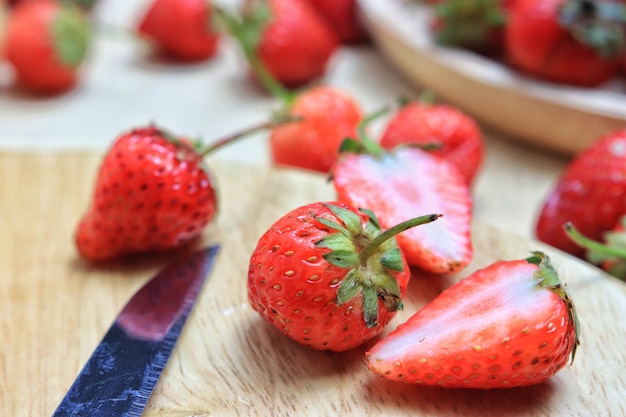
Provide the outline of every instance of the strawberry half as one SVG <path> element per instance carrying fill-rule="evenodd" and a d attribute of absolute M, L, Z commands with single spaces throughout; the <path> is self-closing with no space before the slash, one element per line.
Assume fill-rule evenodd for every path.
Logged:
<path fill-rule="evenodd" d="M 410 264 L 435 273 L 446 273 L 459 271 L 467 265 L 473 256 L 471 237 L 472 203 L 468 185 L 465 179 L 455 166 L 449 162 L 416 147 L 402 146 L 386 152 L 367 137 L 361 137 L 360 141 L 347 140 L 342 147 L 342 154 L 332 170 L 333 182 L 339 201 L 358 207 L 367 207 L 376 212 L 381 224 L 386 227 L 406 220 L 424 212 L 442 213 L 443 217 L 437 222 L 427 227 L 410 229 L 398 236 L 398 243 Z"/>
<path fill-rule="evenodd" d="M 260 238 L 250 258 L 248 281 L 248 298 L 253 309 L 284 334 L 301 344 L 319 350 L 343 351 L 357 347 L 380 332 L 402 305 L 401 299 L 410 277 L 410 271 L 393 237 L 402 230 L 437 219 L 438 215 L 428 215 L 413 219 L 382 232 L 374 213 L 366 209 L 361 210 L 339 203 L 324 203 L 318 202 L 296 208 L 278 219 Z"/>
<path fill-rule="evenodd" d="M 579 340 L 579 327 L 573 303 L 566 292 L 548 258 L 542 253 L 536 252 L 528 260 L 500 261 L 474 273 L 446 290 L 369 350 L 366 355 L 368 367 L 377 374 L 390 380 L 446 387 L 481 388 L 505 388 L 537 384 L 551 377 L 573 359 Z"/>

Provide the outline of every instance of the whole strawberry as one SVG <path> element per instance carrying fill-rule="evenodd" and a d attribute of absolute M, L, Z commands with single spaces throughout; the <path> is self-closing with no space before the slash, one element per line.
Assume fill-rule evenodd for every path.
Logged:
<path fill-rule="evenodd" d="M 53 0 L 33 0 L 18 4 L 9 15 L 5 37 L 4 52 L 7 59 L 15 71 L 18 84 L 36 93 L 53 94 L 67 91 L 77 83 L 78 72 L 87 52 L 90 39 L 89 26 L 83 11 L 76 7 Z"/>
<path fill-rule="evenodd" d="M 408 230 L 397 237 L 398 243 L 410 264 L 434 273 L 447 273 L 459 271 L 467 265 L 473 256 L 471 236 L 472 203 L 468 184 L 457 168 L 448 161 L 415 147 L 402 146 L 386 152 L 368 137 L 362 137 L 358 140 L 346 140 L 342 146 L 341 155 L 332 170 L 333 183 L 339 201 L 358 207 L 367 207 L 375 211 L 384 228 L 399 223 L 424 212 L 434 212 L 443 214 L 443 218 L 428 228 L 416 228 Z"/>
<path fill-rule="evenodd" d="M 181 246 L 198 236 L 216 213 L 216 192 L 209 173 L 202 165 L 202 158 L 189 141 L 172 137 L 154 126 L 132 130 L 118 137 L 106 155 L 100 167 L 90 208 L 80 221 L 76 235 L 76 244 L 81 256 L 89 260 L 106 259 L 137 252 L 160 251 Z"/>
<path fill-rule="evenodd" d="M 579 338 L 579 327 L 573 303 L 566 292 L 548 258 L 542 253 L 537 252 L 528 260 L 500 261 L 474 273 L 446 290 L 369 350 L 366 354 L 368 367 L 375 373 L 390 380 L 443 387 L 479 388 L 483 389 L 516 387 L 537 384 L 553 376 L 574 357 Z"/>
<path fill-rule="evenodd" d="M 482 163 L 484 156 L 484 146 L 482 134 L 478 125 L 471 117 L 454 107 L 442 104 L 434 104 L 423 100 L 408 103 L 399 110 L 387 124 L 380 141 L 381 146 L 387 149 L 392 149 L 402 144 L 436 145 L 436 149 L 431 149 L 431 153 L 444 158 L 456 166 L 466 179 L 467 183 L 471 184 Z"/>
<path fill-rule="evenodd" d="M 626 128 L 597 139 L 592 145 L 581 151 L 567 167 L 543 203 L 535 225 L 535 234 L 538 239 L 573 255 L 583 257 L 584 249 L 575 244 L 564 232 L 563 227 L 565 223 L 570 222 L 583 234 L 594 240 L 600 240 L 603 233 L 613 228 L 626 210 Z"/>
<path fill-rule="evenodd" d="M 269 121 L 244 129 L 205 146 L 171 134 L 154 126 L 143 127 L 121 134 L 114 142 L 102 161 L 97 177 L 91 205 L 78 224 L 75 239 L 80 256 L 88 260 L 102 260 L 135 253 L 170 250 L 184 245 L 200 235 L 217 212 L 217 195 L 212 177 L 203 163 L 203 158 L 219 149 L 254 133 L 292 122 L 290 117 L 277 117 Z"/>
<path fill-rule="evenodd" d="M 358 16 L 357 4 L 357 0 L 306 0 L 322 17 L 336 34 L 341 43 L 348 44 L 354 44 L 361 43 L 367 40 L 367 34 Z"/>
<path fill-rule="evenodd" d="M 208 59 L 214 56 L 218 50 L 219 40 L 219 33 L 212 25 L 212 3 L 207 0 L 153 0 L 138 24 L 137 31 L 151 41 L 161 53 L 175 59 L 186 61 L 199 61 Z"/>
<path fill-rule="evenodd" d="M 218 16 L 228 31 L 237 39 L 248 62 L 253 76 L 259 78 L 263 86 L 267 87 L 263 78 L 266 71 L 283 86 L 289 88 L 299 87 L 321 79 L 325 73 L 330 60 L 334 55 L 339 45 L 339 41 L 333 32 L 318 14 L 303 0 L 247 0 L 239 16 L 232 15 L 218 8 Z"/>
<path fill-rule="evenodd" d="M 278 127 L 273 130 L 270 136 L 270 147 L 272 159 L 275 164 L 288 166 L 328 173 L 339 155 L 339 148 L 343 140 L 347 137 L 356 137 L 357 129 L 362 119 L 362 113 L 360 107 L 351 96 L 339 89 L 326 86 L 317 86 L 295 95 L 291 103 L 287 103 L 284 111 L 295 117 L 301 117 L 300 121 Z"/>
<path fill-rule="evenodd" d="M 393 236 L 407 228 L 435 220 L 437 215 L 423 216 L 382 232 L 373 212 L 337 203 L 325 203 L 317 202 L 296 208 L 277 220 L 260 238 L 250 258 L 248 281 L 248 297 L 251 305 L 263 318 L 289 337 L 301 344 L 319 350 L 343 351 L 357 347 L 380 332 L 402 305 L 401 300 L 410 277 L 410 272 Z"/>
<path fill-rule="evenodd" d="M 513 66 L 530 75 L 553 82 L 589 87 L 596 86 L 610 79 L 616 75 L 625 46 L 623 25 L 626 15 L 624 11 L 626 5 L 609 1 L 551 0 L 516 0 L 508 14 L 508 20 L 505 33 L 505 52 L 507 60 Z"/>

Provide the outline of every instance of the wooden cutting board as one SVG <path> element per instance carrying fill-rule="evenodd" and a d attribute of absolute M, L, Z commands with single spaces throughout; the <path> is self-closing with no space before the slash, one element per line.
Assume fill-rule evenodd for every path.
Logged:
<path fill-rule="evenodd" d="M 246 278 L 249 255 L 263 231 L 285 211 L 311 201 L 333 199 L 332 186 L 321 176 L 293 171 L 209 161 L 221 191 L 220 213 L 216 223 L 205 232 L 202 243 L 221 242 L 224 248 L 183 334 L 144 414 L 149 417 L 230 416 L 510 416 L 609 416 L 626 415 L 624 391 L 626 286 L 592 267 L 556 251 L 476 223 L 474 230 L 476 257 L 466 271 L 457 276 L 438 277 L 414 275 L 405 304 L 407 309 L 393 319 L 392 328 L 454 281 L 495 260 L 525 258 L 530 250 L 543 249 L 553 257 L 577 304 L 582 327 L 582 344 L 574 364 L 546 383 L 532 387 L 506 390 L 449 390 L 392 383 L 374 376 L 365 367 L 362 348 L 344 353 L 316 352 L 295 344 L 261 321 L 246 302 Z M 169 261 L 171 256 L 148 256 L 95 268 L 78 259 L 71 240 L 76 222 L 87 205 L 100 156 L 89 154 L 0 154 L 0 229 L 3 235 L 0 246 L 0 416 L 49 416 L 127 299 L 155 272 Z"/>

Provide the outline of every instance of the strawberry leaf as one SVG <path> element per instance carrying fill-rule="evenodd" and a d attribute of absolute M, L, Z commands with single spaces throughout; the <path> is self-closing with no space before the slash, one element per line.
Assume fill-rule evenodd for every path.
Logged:
<path fill-rule="evenodd" d="M 358 257 L 356 253 L 352 250 L 334 250 L 322 256 L 333 265 L 344 268 L 350 268 L 356 266 L 358 262 Z"/>
<path fill-rule="evenodd" d="M 348 230 L 352 235 L 356 235 L 362 232 L 363 227 L 359 216 L 353 212 L 346 209 L 342 207 L 334 205 L 328 205 L 327 207 L 342 221 Z"/>
<path fill-rule="evenodd" d="M 341 282 L 337 292 L 336 300 L 336 304 L 339 306 L 349 301 L 357 295 L 361 291 L 362 287 L 359 281 L 354 269 L 352 269 L 344 278 Z"/>
<path fill-rule="evenodd" d="M 370 328 L 376 326 L 378 317 L 378 298 L 376 290 L 370 286 L 364 286 L 363 289 L 363 315 L 366 327 Z"/>
<path fill-rule="evenodd" d="M 400 249 L 396 247 L 388 251 L 383 254 L 380 259 L 380 263 L 386 268 L 395 271 L 403 271 L 404 267 L 401 254 Z"/>
<path fill-rule="evenodd" d="M 360 208 L 359 210 L 367 215 L 368 215 L 369 218 L 368 227 L 370 222 L 377 231 L 381 229 L 380 223 L 377 217 L 373 211 L 369 209 L 365 208 Z"/>
<path fill-rule="evenodd" d="M 86 55 L 88 47 L 90 35 L 89 27 L 83 13 L 78 8 L 70 6 L 63 6 L 58 13 L 52 23 L 51 30 L 55 50 L 61 62 L 70 67 L 77 67 L 84 59 Z"/>

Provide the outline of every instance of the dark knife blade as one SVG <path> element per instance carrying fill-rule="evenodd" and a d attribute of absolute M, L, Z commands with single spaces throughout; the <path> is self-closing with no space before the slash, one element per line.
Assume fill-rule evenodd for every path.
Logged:
<path fill-rule="evenodd" d="M 216 245 L 191 254 L 167 267 L 148 282 L 130 299 L 93 353 L 61 402 L 52 417 L 80 416 L 101 417 L 137 417 L 141 415 L 166 364 L 205 281 L 214 264 L 219 249 Z"/>

